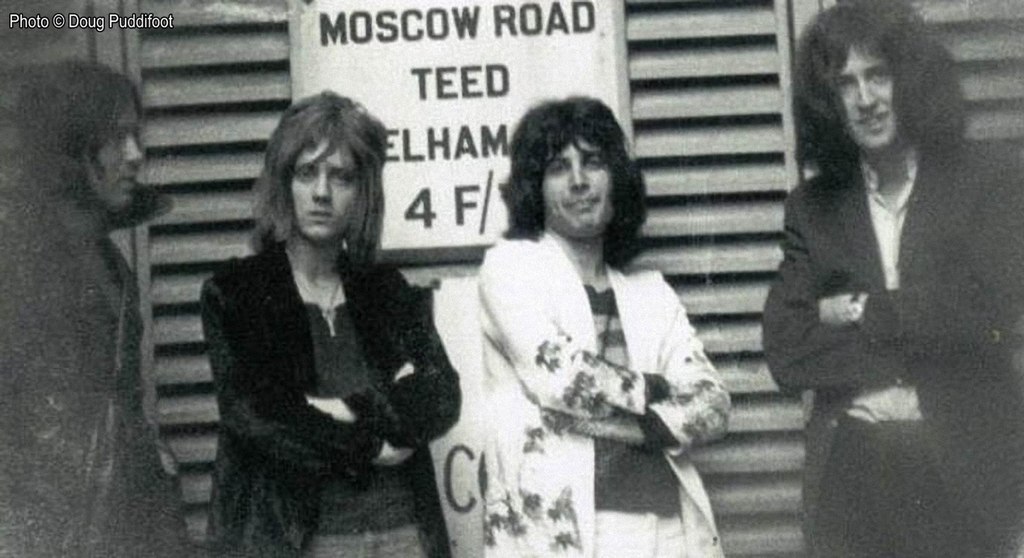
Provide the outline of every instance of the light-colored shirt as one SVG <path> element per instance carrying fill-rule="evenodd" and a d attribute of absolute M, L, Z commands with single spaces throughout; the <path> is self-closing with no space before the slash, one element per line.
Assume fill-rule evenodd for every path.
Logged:
<path fill-rule="evenodd" d="M 877 242 L 887 290 L 898 290 L 900 286 L 899 259 L 902 229 L 906 218 L 908 204 L 916 179 L 918 162 L 916 152 L 911 150 L 907 152 L 906 166 L 907 172 L 904 182 L 900 184 L 895 196 L 886 198 L 879 191 L 880 184 L 877 173 L 862 160 L 861 167 L 866 189 L 871 222 Z M 897 379 L 896 385 L 880 388 L 867 389 L 856 396 L 848 413 L 852 416 L 870 422 L 877 422 L 897 420 L 921 420 L 921 415 L 916 388 Z"/>
<path fill-rule="evenodd" d="M 887 199 L 879 191 L 880 186 L 877 173 L 863 161 L 861 167 L 865 183 L 871 220 L 878 246 L 887 290 L 898 290 L 900 281 L 899 259 L 901 235 L 906 216 L 909 199 L 913 189 L 917 171 L 917 158 L 914 151 L 909 151 L 906 163 L 907 172 L 904 182 L 899 186 L 895 197 Z"/>

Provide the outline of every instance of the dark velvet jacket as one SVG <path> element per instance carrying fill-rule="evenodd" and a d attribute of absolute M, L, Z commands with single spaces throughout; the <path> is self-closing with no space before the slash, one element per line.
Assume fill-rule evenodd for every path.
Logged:
<path fill-rule="evenodd" d="M 764 317 L 764 348 L 772 374 L 783 389 L 814 389 L 816 399 L 807 432 L 805 512 L 814 514 L 817 488 L 836 420 L 849 407 L 852 397 L 864 388 L 891 385 L 901 378 L 917 386 L 921 411 L 940 448 L 943 472 L 953 494 L 977 515 L 975 519 L 995 540 L 1015 530 L 1023 503 L 1024 413 L 1019 382 L 1009 369 L 1010 324 L 1021 315 L 1024 290 L 1024 249 L 1020 214 L 1021 174 L 1006 158 L 963 153 L 950 156 L 922 155 L 901 238 L 900 262 L 901 288 L 887 293 L 862 177 L 856 171 L 844 176 L 822 175 L 795 190 L 786 202 L 784 258 L 768 297 Z M 835 328 L 819 323 L 817 300 L 844 292 L 869 292 L 862 324 Z"/>
<path fill-rule="evenodd" d="M 426 442 L 444 433 L 458 418 L 461 400 L 458 378 L 450 364 L 431 320 L 431 290 L 410 287 L 397 270 L 385 267 L 357 270 L 339 262 L 347 303 L 371 376 L 372 388 L 344 399 L 359 418 L 354 424 L 341 424 L 306 403 L 305 394 L 313 394 L 316 378 L 310 325 L 282 245 L 275 245 L 255 256 L 230 262 L 203 286 L 201 302 L 203 323 L 216 385 L 221 418 L 209 530 L 214 545 L 253 556 L 296 556 L 316 525 L 320 487 L 325 479 L 344 476 L 360 482 L 386 439 L 391 445 L 418 448 L 411 458 L 402 465 L 413 481 L 418 522 L 434 556 L 448 556 L 447 538 Z M 413 363 L 416 373 L 393 383 L 394 373 L 406 362 Z"/>

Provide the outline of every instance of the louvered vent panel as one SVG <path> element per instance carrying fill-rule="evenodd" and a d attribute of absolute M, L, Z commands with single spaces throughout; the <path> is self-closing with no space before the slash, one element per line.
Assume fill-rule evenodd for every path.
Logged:
<path fill-rule="evenodd" d="M 803 412 L 799 399 L 779 393 L 767 370 L 761 350 L 760 316 L 770 280 L 781 256 L 776 239 L 782 227 L 783 199 L 795 180 L 791 118 L 788 107 L 789 41 L 785 3 L 768 0 L 730 1 L 628 1 L 627 28 L 635 152 L 641 162 L 649 191 L 649 216 L 644 232 L 650 247 L 641 257 L 641 263 L 663 271 L 676 287 L 709 353 L 723 374 L 735 402 L 727 439 L 698 450 L 697 463 L 705 479 L 729 556 L 796 556 L 804 550 L 799 526 Z"/>
<path fill-rule="evenodd" d="M 138 58 L 142 74 L 142 97 L 147 117 L 142 136 L 149 156 L 144 180 L 172 196 L 176 207 L 149 228 L 150 299 L 153 309 L 154 371 L 159 393 L 158 414 L 163 432 L 182 464 L 181 483 L 192 537 L 204 538 L 218 416 L 198 311 L 199 285 L 223 259 L 249 254 L 248 237 L 251 226 L 251 186 L 261 167 L 265 142 L 290 98 L 287 4 L 282 0 L 231 2 L 184 0 L 140 1 L 139 11 L 174 14 L 174 30 L 140 32 Z"/>
<path fill-rule="evenodd" d="M 917 0 L 915 4 L 927 20 L 937 25 L 957 64 L 964 92 L 969 104 L 967 135 L 971 140 L 1013 143 L 1024 155 L 1024 5 L 1017 0 Z"/>

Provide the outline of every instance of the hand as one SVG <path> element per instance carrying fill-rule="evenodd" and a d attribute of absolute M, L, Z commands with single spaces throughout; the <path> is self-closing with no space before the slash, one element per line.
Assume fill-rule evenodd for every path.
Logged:
<path fill-rule="evenodd" d="M 315 408 L 329 415 L 335 420 L 344 423 L 354 423 L 358 417 L 344 401 L 339 398 L 326 398 L 310 396 L 306 396 L 307 402 Z"/>
<path fill-rule="evenodd" d="M 818 301 L 819 319 L 823 324 L 839 326 L 858 323 L 863 317 L 864 309 L 868 296 L 866 292 L 857 294 L 845 293 L 824 298 Z"/>
<path fill-rule="evenodd" d="M 393 383 L 396 383 L 400 380 L 415 373 L 415 368 L 412 363 L 407 362 L 397 371 L 393 378 Z"/>
<path fill-rule="evenodd" d="M 407 460 L 415 451 L 413 448 L 397 447 L 392 446 L 385 440 L 377 457 L 373 459 L 372 464 L 379 466 L 395 466 L 400 464 Z"/>

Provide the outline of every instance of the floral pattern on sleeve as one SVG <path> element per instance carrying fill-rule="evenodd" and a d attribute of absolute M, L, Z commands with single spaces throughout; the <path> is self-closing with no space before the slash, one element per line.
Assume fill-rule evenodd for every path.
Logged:
<path fill-rule="evenodd" d="M 682 390 L 673 393 L 678 419 L 677 428 L 686 434 L 691 443 L 701 443 L 715 439 L 725 434 L 728 426 L 728 414 L 730 407 L 730 398 L 727 392 L 718 384 L 708 380 L 702 380 L 689 386 L 690 389 Z"/>
<path fill-rule="evenodd" d="M 646 399 L 640 389 L 646 389 L 643 375 L 573 347 L 571 338 L 564 336 L 555 342 L 545 341 L 538 349 L 536 363 L 553 374 L 570 375 L 572 379 L 563 390 L 562 401 L 570 411 L 543 409 L 542 418 L 546 430 L 559 435 L 568 430 L 588 436 L 608 438 L 635 444 L 644 442 L 643 434 L 638 425 L 621 412 L 644 415 Z M 656 413 L 678 440 L 680 449 L 719 438 L 726 433 L 731 402 L 729 395 L 718 379 L 713 365 L 706 356 L 699 340 L 691 335 L 679 348 L 685 357 L 675 360 L 675 368 L 663 371 L 671 390 L 667 399 L 650 404 L 650 410 Z"/>
<path fill-rule="evenodd" d="M 605 418 L 611 416 L 616 408 L 635 414 L 643 414 L 646 404 L 644 375 L 611 363 L 577 347 L 569 336 L 562 334 L 556 340 L 546 340 L 538 347 L 535 361 L 537 365 L 548 372 L 553 380 L 561 383 L 561 402 L 565 407 L 564 411 L 588 418 Z"/>
<path fill-rule="evenodd" d="M 503 499 L 493 503 L 489 502 L 484 521 L 484 543 L 490 547 L 496 546 L 500 537 L 520 539 L 529 535 L 536 540 L 539 533 L 543 533 L 542 539 L 546 545 L 545 554 L 557 554 L 572 550 L 578 551 L 583 548 L 571 488 L 565 488 L 554 500 L 547 504 L 541 495 L 521 489 L 517 497 L 508 492 Z"/>

